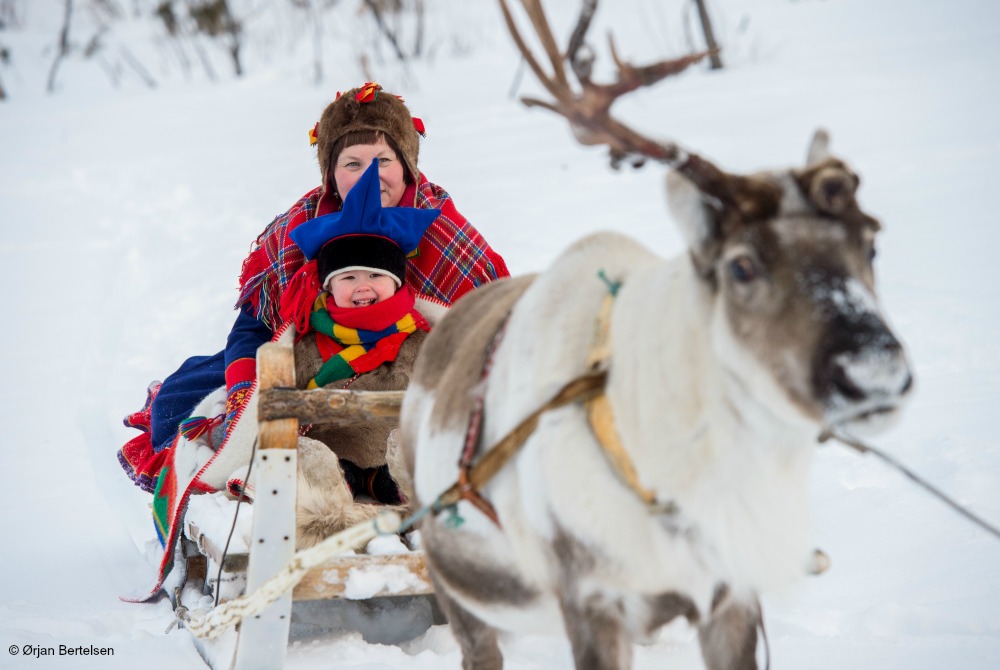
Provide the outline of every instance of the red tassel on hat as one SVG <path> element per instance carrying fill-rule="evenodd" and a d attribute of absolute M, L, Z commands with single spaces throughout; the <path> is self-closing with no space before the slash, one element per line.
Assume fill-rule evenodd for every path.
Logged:
<path fill-rule="evenodd" d="M 377 97 L 379 92 L 382 88 L 380 85 L 374 82 L 366 82 L 359 92 L 356 95 L 356 100 L 362 103 L 373 102 Z"/>
<path fill-rule="evenodd" d="M 310 147 L 318 143 L 318 129 L 319 123 L 317 122 L 313 128 L 309 132 L 309 141 Z"/>
<path fill-rule="evenodd" d="M 322 290 L 318 278 L 317 261 L 314 259 L 303 265 L 289 281 L 282 295 L 279 312 L 283 321 L 293 321 L 299 335 L 304 334 L 310 327 L 309 320 L 314 302 Z"/>
<path fill-rule="evenodd" d="M 422 137 L 426 137 L 426 133 L 424 124 L 422 120 L 418 117 L 412 117 L 413 124 L 415 129 Z"/>

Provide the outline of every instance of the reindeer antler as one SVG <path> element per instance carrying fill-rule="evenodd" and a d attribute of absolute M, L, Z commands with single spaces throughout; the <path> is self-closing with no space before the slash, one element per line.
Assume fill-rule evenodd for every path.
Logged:
<path fill-rule="evenodd" d="M 644 86 L 650 86 L 669 76 L 679 73 L 713 52 L 704 51 L 643 66 L 635 66 L 625 62 L 619 56 L 613 40 L 609 35 L 609 46 L 617 68 L 617 81 L 607 84 L 594 83 L 591 78 L 594 55 L 585 43 L 585 37 L 597 8 L 597 0 L 585 0 L 565 55 L 560 53 L 540 0 L 521 0 L 530 22 L 542 45 L 553 74 L 548 74 L 527 44 L 518 29 L 506 0 L 499 0 L 503 16 L 516 45 L 537 78 L 555 100 L 550 102 L 527 96 L 521 99 L 526 106 L 546 108 L 567 119 L 578 141 L 585 145 L 606 145 L 610 148 L 612 165 L 617 168 L 625 160 L 638 167 L 648 158 L 672 166 L 690 179 L 705 193 L 742 211 L 746 206 L 741 193 L 745 187 L 742 180 L 724 172 L 703 158 L 686 151 L 674 142 L 655 140 L 639 133 L 613 117 L 609 109 L 619 97 Z M 568 61 L 579 87 L 579 93 L 572 87 L 566 71 Z"/>
<path fill-rule="evenodd" d="M 553 103 L 529 97 L 521 98 L 528 107 L 543 107 L 564 117 L 569 121 L 578 140 L 585 145 L 609 145 L 615 165 L 627 159 L 640 163 L 648 157 L 673 165 L 687 156 L 675 143 L 656 141 L 641 135 L 612 117 L 609 110 L 617 98 L 641 87 L 654 84 L 666 77 L 680 72 L 705 57 L 710 52 L 703 52 L 639 67 L 624 62 L 618 55 L 613 39 L 609 36 L 610 49 L 617 68 L 617 81 L 609 84 L 597 84 L 590 79 L 594 56 L 585 43 L 585 37 L 597 8 L 597 0 L 584 0 L 581 13 L 571 37 L 565 56 L 560 53 L 540 0 L 521 0 L 524 8 L 548 58 L 553 74 L 547 74 L 520 34 L 506 0 L 499 0 L 503 15 L 513 39 L 537 78 L 555 99 Z M 572 89 L 566 73 L 566 61 L 570 64 L 580 88 L 579 94 Z"/>

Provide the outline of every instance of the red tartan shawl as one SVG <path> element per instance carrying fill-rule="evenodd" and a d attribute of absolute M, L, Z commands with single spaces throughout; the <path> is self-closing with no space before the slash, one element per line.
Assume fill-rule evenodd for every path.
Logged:
<path fill-rule="evenodd" d="M 481 285 L 510 275 L 505 262 L 487 243 L 480 233 L 457 211 L 448 193 L 421 174 L 419 187 L 411 184 L 404 192 L 401 203 L 410 203 L 419 208 L 437 208 L 442 212 L 425 233 L 414 255 L 408 258 L 406 283 L 417 296 L 448 306 L 466 293 Z M 254 315 L 274 331 L 282 322 L 279 307 L 282 294 L 291 279 L 306 260 L 300 250 L 287 234 L 303 222 L 339 209 L 340 203 L 323 197 L 323 187 L 317 187 L 303 196 L 292 208 L 272 221 L 256 240 L 256 246 L 244 261 L 240 278 L 240 293 L 236 308 L 250 304 Z"/>

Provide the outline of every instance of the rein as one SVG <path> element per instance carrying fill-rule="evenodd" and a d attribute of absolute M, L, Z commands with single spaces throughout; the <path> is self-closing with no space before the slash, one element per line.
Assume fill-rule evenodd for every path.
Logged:
<path fill-rule="evenodd" d="M 996 538 L 1000 539 L 1000 530 L 973 513 L 925 480 L 901 463 L 887 454 L 858 440 L 836 432 L 832 429 L 827 429 L 819 437 L 820 444 L 833 439 L 849 447 L 862 454 L 872 454 L 899 471 L 912 481 L 933 495 L 970 521 L 981 527 Z"/>

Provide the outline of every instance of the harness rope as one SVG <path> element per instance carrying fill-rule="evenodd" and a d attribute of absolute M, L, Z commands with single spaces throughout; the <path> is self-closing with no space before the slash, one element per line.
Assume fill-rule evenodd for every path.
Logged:
<path fill-rule="evenodd" d="M 228 628 L 248 617 L 258 614 L 299 583 L 307 573 L 346 551 L 360 547 L 378 535 L 396 534 L 400 532 L 401 520 L 397 512 L 385 511 L 370 522 L 361 523 L 331 536 L 311 548 L 298 551 L 284 568 L 267 580 L 255 591 L 226 602 L 206 612 L 202 610 L 191 611 L 181 605 L 174 614 L 196 638 L 216 639 Z"/>

